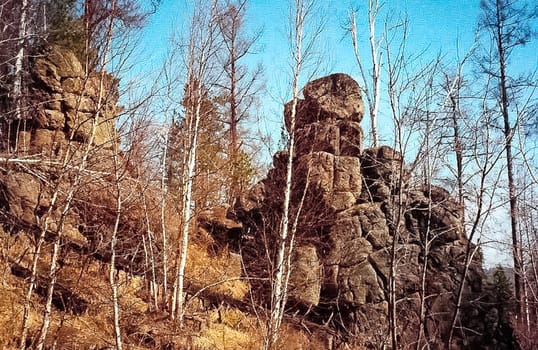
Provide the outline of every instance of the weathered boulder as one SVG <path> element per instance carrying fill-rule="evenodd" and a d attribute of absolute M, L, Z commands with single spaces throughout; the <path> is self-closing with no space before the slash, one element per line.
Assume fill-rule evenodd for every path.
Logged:
<path fill-rule="evenodd" d="M 368 240 L 375 249 L 380 249 L 389 246 L 391 239 L 386 222 L 385 216 L 378 203 L 362 203 L 364 204 L 359 204 L 349 210 L 349 214 L 357 217 L 360 223 L 364 238 Z"/>
<path fill-rule="evenodd" d="M 62 131 L 58 130 L 40 129 L 35 129 L 31 139 L 31 149 L 35 152 L 40 153 L 47 156 L 54 157 L 60 155 L 61 150 L 64 145 L 65 141 L 65 135 Z"/>
<path fill-rule="evenodd" d="M 215 245 L 217 249 L 221 248 L 232 243 L 232 249 L 237 245 L 242 231 L 243 225 L 239 222 L 230 217 L 229 207 L 223 206 L 221 207 L 217 207 L 200 212 L 197 219 L 200 227 L 213 237 L 215 241 Z"/>
<path fill-rule="evenodd" d="M 36 113 L 35 120 L 36 123 L 39 128 L 54 130 L 60 130 L 64 128 L 65 122 L 65 115 L 60 110 L 48 109 L 41 109 Z"/>
<path fill-rule="evenodd" d="M 39 88 L 41 88 L 46 91 L 53 92 L 62 93 L 61 78 L 58 73 L 58 68 L 50 60 L 45 57 L 39 57 L 35 62 L 33 66 L 34 80 L 39 84 Z"/>
<path fill-rule="evenodd" d="M 306 101 L 313 101 L 318 108 L 321 115 L 326 119 L 332 118 L 337 119 L 345 119 L 360 122 L 364 114 L 364 105 L 362 101 L 362 93 L 360 88 L 356 81 L 346 74 L 333 74 L 329 76 L 314 80 L 306 84 L 303 91 Z"/>
<path fill-rule="evenodd" d="M 330 153 L 336 156 L 349 156 L 358 157 L 362 151 L 362 138 L 363 140 L 362 129 L 359 123 L 345 120 L 338 121 L 316 122 L 305 125 L 296 136 L 296 154 L 305 154 L 313 152 L 325 152 Z"/>
<path fill-rule="evenodd" d="M 17 218 L 26 224 L 31 225 L 36 222 L 36 215 L 39 208 L 39 200 L 41 192 L 41 186 L 38 180 L 33 175 L 26 173 L 20 173 L 15 172 L 6 174 L 0 183 L 3 187 L 3 191 L 5 196 L 3 205 L 7 207 L 9 213 L 12 217 Z"/>
<path fill-rule="evenodd" d="M 398 152 L 387 146 L 366 149 L 361 156 L 362 172 L 364 178 L 365 186 L 362 198 L 366 201 L 382 202 L 388 200 L 392 194 L 396 194 L 400 192 L 400 188 L 406 185 L 409 178 L 409 173 L 405 168 L 403 164 L 403 156 Z"/>
<path fill-rule="evenodd" d="M 325 152 L 316 152 L 314 153 L 309 153 L 299 157 L 295 167 L 294 177 L 297 182 L 309 182 L 311 186 L 314 186 L 322 190 L 325 196 L 330 196 L 334 190 L 335 166 L 335 155 Z"/>
<path fill-rule="evenodd" d="M 344 120 L 338 122 L 339 134 L 340 138 L 339 142 L 340 146 L 340 151 L 339 155 L 346 156 L 359 157 L 363 150 L 363 131 L 358 122 Z"/>
<path fill-rule="evenodd" d="M 297 154 L 306 154 L 314 152 L 324 152 L 336 155 L 339 155 L 340 151 L 340 139 L 338 126 L 334 123 L 326 123 L 316 122 L 311 124 L 306 125 L 302 132 L 297 134 L 296 143 L 296 150 Z"/>
<path fill-rule="evenodd" d="M 354 157 L 339 156 L 341 157 L 335 157 L 334 168 L 334 174 L 333 187 L 335 192 L 347 192 L 352 193 L 357 199 L 361 192 L 362 186 L 361 167 L 359 158 Z"/>
<path fill-rule="evenodd" d="M 85 72 L 79 59 L 75 55 L 72 51 L 56 46 L 51 46 L 44 56 L 40 58 L 46 60 L 51 63 L 55 65 L 56 69 L 58 75 L 63 78 L 72 77 L 83 77 Z"/>

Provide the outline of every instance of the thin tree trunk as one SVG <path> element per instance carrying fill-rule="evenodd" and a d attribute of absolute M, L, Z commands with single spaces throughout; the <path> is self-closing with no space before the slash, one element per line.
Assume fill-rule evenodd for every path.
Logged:
<path fill-rule="evenodd" d="M 165 136 L 163 158 L 161 166 L 161 233 L 163 249 L 162 253 L 163 259 L 163 289 L 162 296 L 163 308 L 168 310 L 168 245 L 167 241 L 166 218 L 166 201 L 167 193 L 166 164 L 168 145 L 169 144 L 170 128 L 167 128 Z"/>
<path fill-rule="evenodd" d="M 523 216 L 518 222 L 519 226 L 518 228 L 520 247 L 521 245 L 520 253 L 521 253 L 520 257 L 522 276 L 522 301 L 521 306 L 522 310 L 522 315 L 526 329 L 528 335 L 530 332 L 530 318 L 529 314 L 528 293 L 528 282 L 525 259 L 523 255 L 524 253 L 524 247 L 523 232 L 525 229 L 523 226 L 526 220 Z M 530 250 L 530 243 L 528 247 Z"/>
<path fill-rule="evenodd" d="M 231 161 L 231 195 L 230 202 L 231 206 L 239 195 L 239 187 L 238 170 L 237 168 L 239 164 L 238 159 L 238 146 L 237 113 L 236 90 L 236 71 L 235 44 L 232 39 L 230 57 L 230 101 L 230 142 L 229 149 Z"/>
<path fill-rule="evenodd" d="M 376 17 L 379 10 L 379 6 L 377 0 L 369 0 L 368 17 L 369 15 L 369 38 L 371 55 L 372 65 L 372 80 L 374 93 L 373 98 L 373 106 L 370 106 L 370 116 L 373 147 L 378 147 L 379 143 L 379 139 L 377 125 L 377 117 L 380 99 L 380 58 L 377 52 L 375 32 Z"/>
<path fill-rule="evenodd" d="M 363 65 L 359 49 L 359 43 L 355 16 L 356 10 L 351 11 L 350 22 L 351 27 L 350 31 L 352 42 L 354 55 L 360 71 L 363 86 L 361 87 L 365 93 L 370 120 L 372 143 L 372 147 L 379 147 L 379 137 L 377 125 L 377 118 L 380 100 L 380 94 L 381 80 L 380 82 L 381 55 L 378 51 L 378 42 L 376 42 L 376 36 L 375 32 L 376 20 L 379 10 L 379 5 L 377 0 L 369 0 L 368 5 L 368 24 L 370 51 L 371 62 L 372 66 L 371 73 L 368 73 L 366 69 Z"/>
<path fill-rule="evenodd" d="M 292 187 L 293 160 L 295 149 L 295 126 L 296 110 L 298 98 L 298 73 L 294 75 L 293 89 L 293 96 L 290 120 L 290 135 L 288 151 L 288 161 L 286 173 L 286 184 L 284 194 L 283 212 L 280 227 L 280 232 L 278 250 L 276 264 L 276 270 L 272 295 L 272 307 L 270 319 L 269 336 L 269 349 L 277 349 L 278 334 L 285 306 L 284 293 L 284 284 L 286 272 L 288 267 L 286 263 L 286 254 L 291 254 L 291 249 L 287 246 L 288 237 L 290 214 L 290 207 Z"/>
<path fill-rule="evenodd" d="M 517 229 L 518 224 L 517 211 L 517 197 L 514 178 L 512 146 L 512 142 L 513 130 L 510 124 L 510 120 L 508 108 L 509 100 L 507 89 L 507 85 L 505 53 L 503 38 L 502 26 L 499 22 L 496 28 L 497 32 L 496 34 L 499 66 L 500 70 L 500 78 L 499 82 L 500 88 L 500 94 L 501 110 L 503 118 L 507 171 L 510 211 L 510 218 L 512 242 L 512 250 L 514 266 L 514 287 L 517 306 L 517 312 L 521 314 L 521 264 L 520 257 L 521 255 Z M 496 14 L 498 19 L 501 19 L 502 5 L 500 1 L 496 1 Z"/>
<path fill-rule="evenodd" d="M 51 263 L 49 273 L 49 283 L 45 305 L 45 309 L 40 333 L 36 347 L 37 350 L 42 350 L 44 347 L 46 338 L 50 324 L 50 320 L 52 311 L 52 305 L 53 295 L 57 278 L 58 261 L 60 252 L 63 234 L 63 229 L 66 217 L 71 207 L 71 205 L 74 195 L 75 190 L 78 186 L 78 182 L 77 184 L 72 185 L 62 212 L 59 223 L 57 223 L 56 238 L 53 247 L 53 251 L 51 259 Z M 76 174 L 77 178 L 79 178 L 81 174 Z"/>
<path fill-rule="evenodd" d="M 448 93 L 452 109 L 451 114 L 454 145 L 454 151 L 456 159 L 456 170 L 458 194 L 458 203 L 461 207 L 463 220 L 465 220 L 465 203 L 464 196 L 463 173 L 463 144 L 461 140 L 459 121 L 460 109 L 459 111 L 459 88 L 456 86 L 455 88 L 451 88 Z M 453 85 L 460 84 L 460 77 L 458 73 L 458 77 L 456 77 Z M 465 229 L 465 221 L 463 226 Z M 458 95 L 454 96 L 456 92 Z"/>
<path fill-rule="evenodd" d="M 23 64 L 25 56 L 25 50 L 27 31 L 28 0 L 22 0 L 21 9 L 21 15 L 19 23 L 19 30 L 18 51 L 16 56 L 15 65 L 15 78 L 13 84 L 13 93 L 15 101 L 15 119 L 20 120 L 22 119 L 22 98 L 23 76 L 24 73 Z"/>
<path fill-rule="evenodd" d="M 420 350 L 422 346 L 421 342 L 425 332 L 426 314 L 426 301 L 428 269 L 428 265 L 430 242 L 432 207 L 432 198 L 431 194 L 432 186 L 432 181 L 430 155 L 430 140 L 428 135 L 430 135 L 430 124 L 428 119 L 426 134 L 426 159 L 425 163 L 426 167 L 426 172 L 425 180 L 428 187 L 428 207 L 426 227 L 426 232 L 424 233 L 423 244 L 423 261 L 421 275 L 420 302 L 419 311 L 419 330 L 417 336 L 415 349 Z M 426 346 L 429 348 L 429 343 L 428 339 L 425 339 Z M 432 241 L 436 238 L 433 236 Z"/>
<path fill-rule="evenodd" d="M 120 309 L 118 293 L 118 286 L 116 266 L 116 252 L 117 238 L 121 215 L 122 213 L 122 206 L 121 191 L 119 182 L 120 180 L 117 173 L 118 170 L 116 166 L 116 180 L 117 192 L 116 205 L 117 203 L 116 212 L 116 217 L 110 245 L 111 249 L 111 255 L 109 275 L 109 282 L 111 287 L 112 293 L 114 325 L 114 331 L 116 347 L 117 350 L 122 350 L 123 346 L 120 323 Z M 116 160 L 117 155 L 113 156 Z"/>
<path fill-rule="evenodd" d="M 475 253 L 479 247 L 478 242 L 474 250 L 472 247 L 472 241 L 482 218 L 486 185 L 485 181 L 487 175 L 493 166 L 487 169 L 487 164 L 485 164 L 481 171 L 480 185 L 478 197 L 478 201 L 476 211 L 476 216 L 474 217 L 473 224 L 470 231 L 466 248 L 465 260 L 464 265 L 464 270 L 461 275 L 461 280 L 458 288 L 456 300 L 456 305 L 451 322 L 451 326 L 447 342 L 447 349 L 451 349 L 455 329 L 459 318 L 466 278 Z"/>
<path fill-rule="evenodd" d="M 389 333 L 392 349 L 398 349 L 397 297 L 396 292 L 397 262 L 397 254 L 398 242 L 400 234 L 400 223 L 403 216 L 404 204 L 402 195 L 398 196 L 397 213 L 393 212 L 390 224 L 393 228 L 392 242 L 390 249 L 390 263 L 389 286 L 389 298 L 388 302 L 389 306 L 388 314 L 389 324 Z M 393 68 L 388 49 L 387 52 L 387 63 L 389 71 L 388 93 L 389 97 L 391 111 L 395 125 L 396 138 L 396 142 L 402 156 L 399 162 L 398 184 L 400 191 L 403 190 L 404 176 L 403 150 L 403 131 L 397 110 L 396 90 L 396 78 L 392 71 Z M 395 203 L 391 203 L 393 208 Z"/>
<path fill-rule="evenodd" d="M 149 264 L 151 271 L 151 283 L 150 281 L 151 288 L 150 288 L 153 300 L 155 310 L 159 310 L 158 301 L 158 286 L 156 278 L 156 258 L 154 252 L 154 246 L 155 246 L 153 234 L 151 227 L 148 210 L 146 197 L 145 190 L 141 190 L 143 191 L 143 203 L 145 216 L 146 226 L 146 233 L 148 238 L 149 254 Z"/>
<path fill-rule="evenodd" d="M 180 249 L 173 295 L 171 317 L 175 318 L 176 307 L 180 326 L 182 326 L 185 313 L 185 271 L 188 253 L 189 233 L 194 216 L 195 206 L 193 195 L 193 185 L 196 169 L 199 126 L 202 115 L 202 104 L 207 95 L 206 88 L 212 84 L 208 81 L 211 68 L 210 60 L 215 56 L 216 4 L 216 0 L 211 0 L 209 10 L 196 8 L 204 4 L 195 4 L 195 8 L 192 21 L 188 53 L 187 94 L 188 142 L 188 148 L 187 170 L 184 176 L 183 192 L 184 198 L 182 211 L 183 211 L 182 243 Z M 211 11 L 205 14 L 201 11 Z"/>
<path fill-rule="evenodd" d="M 286 304 L 289 288 L 289 282 L 291 274 L 292 268 L 292 262 L 293 254 L 295 243 L 295 239 L 297 231 L 299 220 L 302 214 L 303 209 L 308 189 L 310 185 L 311 171 L 311 163 L 312 159 L 310 159 L 307 172 L 306 177 L 305 187 L 302 194 L 301 199 L 298 205 L 294 220 L 291 228 L 291 232 L 286 254 L 285 270 L 285 274 L 283 284 L 283 296 L 282 298 L 284 307 L 281 308 L 279 317 L 282 321 L 284 314 L 284 308 Z"/>
<path fill-rule="evenodd" d="M 43 225 L 33 253 L 31 273 L 30 280 L 25 299 L 23 312 L 22 329 L 19 346 L 20 350 L 26 350 L 26 342 L 30 325 L 29 320 L 31 305 L 31 300 L 36 284 L 37 276 L 38 272 L 37 269 L 42 247 L 45 240 L 46 232 L 47 234 L 50 221 L 50 216 L 52 212 L 52 208 L 56 205 L 59 190 L 58 188 L 54 191 L 49 208 L 45 216 Z"/>
<path fill-rule="evenodd" d="M 288 158 L 286 172 L 286 180 L 284 192 L 284 197 L 282 217 L 279 232 L 279 239 L 276 260 L 276 269 L 271 297 L 271 310 L 268 328 L 268 337 L 265 345 L 265 349 L 278 349 L 279 331 L 282 321 L 285 309 L 288 283 L 291 269 L 294 240 L 294 235 L 296 228 L 296 224 L 292 226 L 291 239 L 288 238 L 290 227 L 290 209 L 292 193 L 293 173 L 293 165 L 295 153 L 295 141 L 296 113 L 299 97 L 299 79 L 301 74 L 304 57 L 307 53 L 303 52 L 303 45 L 305 25 L 309 12 L 314 4 L 313 2 L 307 3 L 302 0 L 296 0 L 294 4 L 294 16 L 291 31 L 291 40 L 294 45 L 292 54 L 293 66 L 292 91 L 292 100 L 289 119 L 290 123 L 288 150 Z"/>
<path fill-rule="evenodd" d="M 18 50 L 15 61 L 15 67 L 13 87 L 13 95 L 15 102 L 15 118 L 17 126 L 17 133 L 15 136 L 15 150 L 18 151 L 18 134 L 21 122 L 24 118 L 23 113 L 24 106 L 23 89 L 23 83 L 24 69 L 23 65 L 25 57 L 25 51 L 28 21 L 28 0 L 22 0 L 21 9 L 21 16 L 19 22 L 19 31 Z M 10 140 L 8 138 L 8 145 L 10 144 Z M 26 144 L 22 148 L 26 149 Z M 26 140 L 24 140 L 25 144 Z"/>
<path fill-rule="evenodd" d="M 178 317 L 180 324 L 182 324 L 185 312 L 184 306 L 185 306 L 184 284 L 185 270 L 188 252 L 189 236 L 189 232 L 191 225 L 191 221 L 193 217 L 193 186 L 196 164 L 196 153 L 198 133 L 200 118 L 200 113 L 201 101 L 198 101 L 195 112 L 195 119 L 191 144 L 189 152 L 189 156 L 186 188 L 185 192 L 184 211 L 184 219 L 182 235 L 183 236 L 182 240 L 177 279 L 177 293 Z M 201 100 L 201 96 L 197 98 Z"/>
<path fill-rule="evenodd" d="M 118 350 L 122 350 L 123 346 L 120 322 L 121 315 L 120 314 L 121 310 L 119 302 L 118 285 L 118 278 L 116 266 L 116 260 L 117 252 L 116 250 L 118 237 L 119 227 L 121 220 L 123 205 L 121 183 L 121 166 L 119 158 L 118 160 L 119 150 L 118 144 L 115 141 L 113 155 L 114 167 L 116 206 L 116 215 L 110 243 L 111 255 L 109 273 L 109 283 L 111 288 L 112 296 L 113 316 L 114 336 L 116 348 Z"/>
<path fill-rule="evenodd" d="M 390 250 L 390 265 L 389 288 L 389 321 L 391 344 L 393 349 L 398 349 L 398 331 L 397 308 L 396 280 L 397 276 L 397 260 L 398 243 L 400 235 L 400 230 L 401 220 L 404 214 L 404 204 L 402 196 L 401 194 L 398 198 L 398 209 L 395 217 L 392 218 L 394 227 L 392 242 Z M 400 161 L 399 189 L 403 189 L 403 170 L 404 172 L 403 155 Z"/>

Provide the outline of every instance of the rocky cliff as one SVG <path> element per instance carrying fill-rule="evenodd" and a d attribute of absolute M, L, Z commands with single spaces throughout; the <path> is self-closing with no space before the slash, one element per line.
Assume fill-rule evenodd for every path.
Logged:
<path fill-rule="evenodd" d="M 11 148 L 17 147 L 18 151 L 33 154 L 39 153 L 54 159 L 60 159 L 65 153 L 67 148 L 74 149 L 80 146 L 90 138 L 92 132 L 92 123 L 94 119 L 96 124 L 93 145 L 103 148 L 111 148 L 113 140 L 117 137 L 115 127 L 116 118 L 121 109 L 117 106 L 118 96 L 118 81 L 109 74 L 104 72 L 85 72 L 80 62 L 72 52 L 55 46 L 50 46 L 36 54 L 31 63 L 32 67 L 28 87 L 28 100 L 26 104 L 30 107 L 25 110 L 26 118 L 18 123 L 12 123 L 10 133 Z"/>
<path fill-rule="evenodd" d="M 116 121 L 122 109 L 118 105 L 118 80 L 104 71 L 85 72 L 76 56 L 64 47 L 46 47 L 30 61 L 26 119 L 20 120 L 1 119 L 0 126 L 9 138 L 1 140 L 0 153 L 0 268 L 2 279 L 0 286 L 0 349 L 19 348 L 24 313 L 28 313 L 26 348 L 35 348 L 45 314 L 45 303 L 51 290 L 52 296 L 51 321 L 45 348 L 72 349 L 109 349 L 114 343 L 111 318 L 113 314 L 110 280 L 108 276 L 111 266 L 113 232 L 117 234 L 114 277 L 119 289 L 118 305 L 121 310 L 121 330 L 125 348 L 134 349 L 154 349 L 219 348 L 221 334 L 227 331 L 226 345 L 257 343 L 246 335 L 250 330 L 244 327 L 239 331 L 236 326 L 249 316 L 235 310 L 230 311 L 213 308 L 219 299 L 242 299 L 249 286 L 238 278 L 241 272 L 241 259 L 232 254 L 209 254 L 203 238 L 203 230 L 193 232 L 189 247 L 188 268 L 185 277 L 185 288 L 189 296 L 185 302 L 189 313 L 183 331 L 178 331 L 177 323 L 169 318 L 163 283 L 165 271 L 169 273 L 169 281 L 173 281 L 178 248 L 180 224 L 176 198 L 171 195 L 164 200 L 165 206 L 161 212 L 162 192 L 146 178 L 139 177 L 132 150 L 119 146 L 120 137 L 116 129 Z M 168 246 L 163 243 L 163 229 L 167 232 Z M 168 252 L 168 264 L 165 269 L 164 251 Z M 54 288 L 50 290 L 51 276 L 54 272 Z M 3 117 L 10 111 L 0 109 Z M 27 295 L 30 284 L 34 293 Z M 53 266 L 53 256 L 58 256 Z"/>
<path fill-rule="evenodd" d="M 118 80 L 106 72 L 85 72 L 79 60 L 71 51 L 51 45 L 42 49 L 31 58 L 28 88 L 24 120 L 2 121 L 1 127 L 10 140 L 0 151 L 16 160 L 15 165 L 3 167 L 0 176 L 0 206 L 14 226 L 39 224 L 41 218 L 51 207 L 51 199 L 56 191 L 59 195 L 57 202 L 64 203 L 66 194 L 76 183 L 85 185 L 75 188 L 77 210 L 68 212 L 63 224 L 66 236 L 71 238 L 81 247 L 89 243 L 82 231 L 87 226 L 83 217 L 92 217 L 95 213 L 88 213 L 88 203 L 93 194 L 112 183 L 104 174 L 98 175 L 100 171 L 110 172 L 113 168 L 112 149 L 118 138 L 115 123 L 122 109 L 118 104 Z M 61 205 L 56 203 L 57 208 L 51 210 L 50 230 L 54 231 L 62 215 Z M 82 172 L 77 170 L 85 156 Z"/>
<path fill-rule="evenodd" d="M 466 238 L 462 221 L 463 210 L 444 189 L 434 186 L 412 186 L 401 154 L 386 146 L 363 150 L 362 131 L 359 123 L 364 115 L 360 88 L 354 80 L 343 74 L 336 74 L 309 82 L 303 89 L 304 98 L 297 104 L 296 127 L 297 150 L 294 157 L 292 221 L 299 215 L 290 292 L 290 307 L 308 310 L 308 318 L 322 324 L 330 325 L 344 334 L 345 341 L 369 348 L 381 349 L 390 348 L 389 331 L 392 313 L 395 317 L 399 348 L 415 348 L 417 344 L 434 349 L 446 349 L 453 316 L 457 306 L 457 294 L 465 269 L 466 251 L 475 247 Z M 288 154 L 281 152 L 275 155 L 273 167 L 266 177 L 238 206 L 237 211 L 248 226 L 249 239 L 244 241 L 242 249 L 249 273 L 265 277 L 271 276 L 272 265 L 260 263 L 260 258 L 273 255 L 278 241 L 278 229 L 282 211 L 283 193 Z M 486 294 L 480 254 L 475 254 L 466 273 L 461 305 L 453 340 L 453 349 L 474 348 L 498 348 L 511 347 L 509 338 L 491 343 L 491 335 L 497 332 L 484 319 L 491 308 L 484 300 Z M 286 125 L 289 129 L 291 102 L 285 108 Z M 269 285 L 261 285 L 259 295 L 268 290 Z"/>

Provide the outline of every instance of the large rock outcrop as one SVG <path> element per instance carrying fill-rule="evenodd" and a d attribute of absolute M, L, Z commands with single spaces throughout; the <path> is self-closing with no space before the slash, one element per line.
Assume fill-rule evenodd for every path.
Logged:
<path fill-rule="evenodd" d="M 63 236 L 80 249 L 91 245 L 94 250 L 103 250 L 102 244 L 94 242 L 90 227 L 95 227 L 92 221 L 98 221 L 114 213 L 96 213 L 114 199 L 102 189 L 111 185 L 111 179 L 105 175 L 113 171 L 113 146 L 120 147 L 115 123 L 122 107 L 117 105 L 119 80 L 104 71 L 85 71 L 80 61 L 71 50 L 55 46 L 40 48 L 30 61 L 27 99 L 24 120 L 13 120 L 0 126 L 10 137 L 9 143 L 3 143 L 0 152 L 20 159 L 0 172 L 0 211 L 11 222 L 13 227 L 26 227 L 35 228 L 42 224 L 44 215 L 48 215 L 47 230 L 54 232 L 61 224 Z M 75 198 L 67 213 L 62 212 L 67 195 L 72 189 Z M 97 193 L 102 193 L 101 207 L 89 205 L 90 199 Z M 84 161 L 84 169 L 79 172 L 79 166 Z M 56 197 L 55 203 L 51 202 Z"/>
<path fill-rule="evenodd" d="M 31 101 L 27 101 L 30 106 L 24 125 L 11 125 L 13 138 L 17 135 L 17 140 L 11 140 L 12 148 L 16 141 L 18 150 L 31 154 L 39 153 L 51 158 L 61 158 L 65 153 L 68 147 L 72 150 L 79 148 L 83 143 L 87 143 L 93 134 L 93 145 L 103 148 L 112 148 L 112 143 L 117 137 L 115 127 L 116 117 L 120 110 L 117 105 L 118 97 L 118 81 L 109 74 L 104 72 L 94 72 L 86 73 L 77 57 L 71 51 L 55 46 L 45 48 L 33 61 L 30 75 L 29 94 Z"/>
<path fill-rule="evenodd" d="M 299 211 L 295 258 L 296 267 L 291 276 L 290 303 L 311 308 L 310 319 L 330 324 L 346 333 L 350 342 L 356 342 L 367 348 L 386 348 L 389 344 L 389 310 L 395 301 L 399 343 L 402 348 L 415 348 L 420 324 L 425 325 L 419 341 L 434 349 L 446 349 L 452 319 L 457 303 L 457 293 L 465 267 L 466 248 L 472 246 L 466 238 L 462 222 L 463 210 L 444 189 L 437 187 L 410 187 L 410 175 L 404 164 L 402 155 L 387 146 L 362 150 L 362 130 L 359 124 L 364 114 L 360 88 L 354 80 L 343 74 L 335 74 L 308 83 L 303 90 L 304 99 L 298 100 L 295 127 L 297 146 L 293 161 L 292 222 Z M 274 158 L 274 163 L 266 178 L 247 195 L 236 209 L 248 227 L 250 238 L 244 242 L 243 252 L 250 274 L 270 277 L 271 267 L 260 262 L 260 258 L 274 253 L 277 243 L 288 154 L 280 151 Z M 454 334 L 453 348 L 472 348 L 485 342 L 481 335 L 485 327 L 481 319 L 489 311 L 485 305 L 469 301 L 482 295 L 485 282 L 480 258 L 477 254 L 466 273 L 461 314 L 475 316 L 463 318 Z M 285 106 L 286 127 L 290 128 L 291 104 Z"/>

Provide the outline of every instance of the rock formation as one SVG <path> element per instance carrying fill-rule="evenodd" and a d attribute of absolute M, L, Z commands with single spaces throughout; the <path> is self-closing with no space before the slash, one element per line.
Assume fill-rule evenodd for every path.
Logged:
<path fill-rule="evenodd" d="M 10 136 L 9 147 L 1 150 L 10 156 L 19 158 L 15 166 L 3 168 L 0 174 L 0 207 L 14 226 L 32 227 L 39 224 L 43 215 L 50 209 L 53 193 L 58 192 L 58 202 L 63 203 L 65 195 L 73 185 L 74 176 L 80 176 L 82 180 L 78 182 L 85 185 L 75 190 L 75 210 L 69 210 L 63 222 L 63 235 L 79 248 L 87 246 L 91 233 L 83 227 L 91 227 L 90 222 L 83 222 L 85 218 L 91 217 L 95 220 L 100 220 L 109 214 L 95 215 L 95 208 L 89 209 L 87 203 L 96 193 L 110 185 L 110 179 L 103 175 L 95 176 L 101 171 L 112 172 L 112 148 L 118 137 L 115 124 L 122 107 L 118 106 L 118 80 L 104 71 L 85 71 L 78 58 L 69 50 L 55 46 L 44 47 L 30 60 L 27 107 L 24 120 L 13 120 L 10 124 L 2 123 L 2 129 Z M 56 203 L 50 214 L 48 230 L 55 231 L 62 215 L 62 205 Z M 84 155 L 86 161 L 84 171 L 75 174 Z M 24 164 L 30 164 L 33 171 L 27 171 Z M 114 201 L 110 196 L 101 201 Z"/>
<path fill-rule="evenodd" d="M 297 106 L 296 127 L 297 151 L 294 157 L 292 220 L 300 209 L 293 269 L 291 278 L 290 303 L 313 308 L 309 317 L 318 322 L 330 324 L 347 335 L 349 342 L 361 340 L 362 347 L 379 349 L 389 345 L 389 312 L 392 291 L 395 295 L 399 343 L 402 348 L 415 347 L 421 321 L 424 327 L 420 342 L 429 344 L 431 349 L 445 349 L 457 298 L 457 292 L 464 269 L 466 250 L 469 244 L 462 223 L 462 209 L 443 188 L 432 186 L 413 187 L 409 184 L 410 174 L 406 169 L 401 154 L 386 146 L 362 150 L 362 131 L 359 123 L 364 115 L 360 88 L 354 80 L 343 74 L 336 74 L 307 83 Z M 254 237 L 244 243 L 243 253 L 252 274 L 268 277 L 270 267 L 262 268 L 261 258 L 273 253 L 276 245 L 282 205 L 287 153 L 281 152 L 274 156 L 274 166 L 263 181 L 244 199 L 237 211 L 249 227 L 249 234 Z M 480 256 L 476 256 L 470 265 L 465 281 L 461 317 L 454 335 L 454 349 L 470 348 L 486 342 L 481 336 L 486 326 L 481 321 L 489 308 L 479 303 L 471 304 L 471 300 L 483 294 L 485 282 Z M 290 104 L 285 107 L 286 124 L 289 129 Z M 394 279 L 394 291 L 389 287 Z M 425 312 L 421 318 L 421 306 Z"/>
<path fill-rule="evenodd" d="M 38 54 L 32 63 L 29 91 L 30 100 L 27 104 L 32 106 L 26 113 L 26 118 L 23 125 L 13 123 L 11 133 L 12 137 L 11 143 L 13 148 L 16 141 L 18 150 L 32 154 L 40 153 L 52 158 L 59 158 L 64 155 L 69 143 L 70 149 L 75 149 L 88 140 L 92 133 L 93 120 L 96 124 L 93 145 L 110 149 L 112 140 L 116 137 L 115 122 L 119 109 L 116 104 L 118 99 L 117 87 L 118 81 L 109 74 L 102 72 L 96 72 L 86 73 L 77 57 L 71 51 L 53 46 L 45 49 L 42 53 Z"/>

